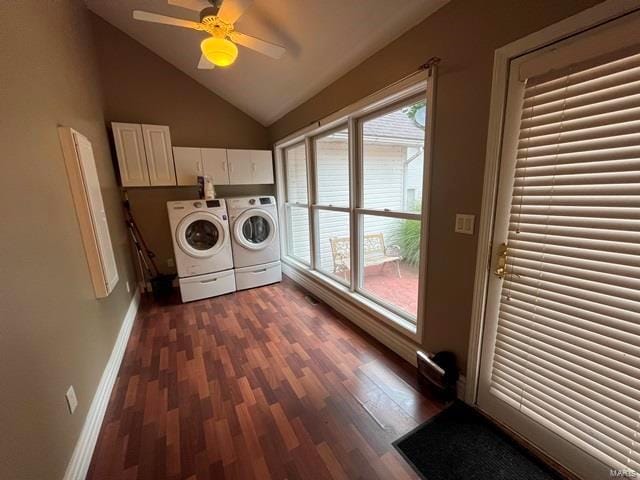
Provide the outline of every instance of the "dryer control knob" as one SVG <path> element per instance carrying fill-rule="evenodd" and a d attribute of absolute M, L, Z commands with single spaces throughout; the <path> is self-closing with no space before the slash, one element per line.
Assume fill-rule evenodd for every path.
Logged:
<path fill-rule="evenodd" d="M 202 202 L 194 202 L 194 207 L 199 208 L 203 207 L 202 206 Z"/>
<path fill-rule="evenodd" d="M 254 200 L 253 198 L 249 200 L 249 202 L 251 205 L 255 204 L 255 198 Z"/>

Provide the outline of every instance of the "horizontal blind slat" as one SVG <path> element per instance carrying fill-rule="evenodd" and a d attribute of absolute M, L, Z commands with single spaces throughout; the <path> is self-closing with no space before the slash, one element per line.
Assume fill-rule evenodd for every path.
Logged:
<path fill-rule="evenodd" d="M 551 102 L 538 104 L 531 102 L 530 105 L 522 110 L 521 120 L 526 120 L 549 114 L 549 113 L 562 112 L 567 113 L 584 107 L 597 106 L 604 108 L 611 103 L 622 97 L 628 97 L 636 95 L 640 93 L 640 81 L 634 81 L 618 85 L 606 90 L 593 91 L 579 95 L 565 97 Z"/>
<path fill-rule="evenodd" d="M 533 166 L 522 167 L 516 168 L 514 176 L 516 179 L 525 178 L 546 177 L 552 175 L 569 175 L 595 173 L 620 172 L 640 171 L 640 158 L 618 160 L 590 162 Z"/>
<path fill-rule="evenodd" d="M 640 107 L 640 94 L 633 94 L 624 97 L 620 97 L 612 100 L 580 106 L 566 110 L 559 110 L 537 115 L 535 117 L 527 118 L 521 120 L 521 130 L 536 127 L 547 124 L 575 120 L 598 115 L 622 111 L 635 108 Z"/>
<path fill-rule="evenodd" d="M 580 338 L 570 338 L 561 331 L 536 322 L 537 318 L 533 320 L 526 320 L 525 318 L 512 315 L 504 311 L 500 315 L 501 324 L 508 328 L 543 344 L 558 348 L 569 354 L 576 355 L 584 363 L 586 368 L 619 381 L 624 384 L 638 387 L 639 380 L 633 377 L 640 372 L 637 358 L 623 354 L 618 359 L 608 355 L 612 350 Z"/>
<path fill-rule="evenodd" d="M 566 247 L 608 251 L 624 255 L 640 255 L 640 245 L 634 243 L 613 241 L 605 239 L 581 238 L 569 235 L 554 235 L 547 232 L 538 233 L 534 232 L 509 232 L 508 241 L 523 241 L 546 245 L 546 244 Z"/>
<path fill-rule="evenodd" d="M 530 125 L 520 131 L 517 139 L 532 139 L 561 133 L 581 135 L 582 130 L 588 132 L 599 127 L 614 128 L 616 124 L 623 124 L 640 120 L 640 108 L 636 106 L 622 106 L 617 110 L 598 112 L 591 115 L 577 117 L 572 119 L 562 118 L 537 119 L 528 121 Z"/>
<path fill-rule="evenodd" d="M 640 267 L 640 256 L 621 254 L 604 250 L 597 250 L 571 247 L 559 246 L 552 244 L 548 244 L 514 240 L 509 243 L 508 251 L 508 255 L 540 260 L 546 255 L 551 255 L 556 259 L 556 263 L 560 263 L 560 258 L 566 259 L 567 262 L 577 261 L 576 265 L 580 265 L 583 260 L 585 265 L 591 265 L 592 269 L 600 271 L 607 271 L 621 267 L 632 267 L 636 272 Z M 619 274 L 623 274 L 621 269 Z"/>
<path fill-rule="evenodd" d="M 635 335 L 640 335 L 640 325 L 637 321 L 637 313 L 604 305 L 599 302 L 576 297 L 572 293 L 557 291 L 552 288 L 541 288 L 540 282 L 519 277 L 517 281 L 507 280 L 503 289 L 503 297 L 507 299 L 511 297 L 515 297 L 527 302 L 571 315 L 584 317 L 595 322 L 614 327 Z"/>
<path fill-rule="evenodd" d="M 576 217 L 562 214 L 564 212 L 558 212 L 558 214 L 527 214 L 521 213 L 515 214 L 510 217 L 510 228 L 515 232 L 518 230 L 522 231 L 522 225 L 547 225 L 585 228 L 603 230 L 617 230 L 635 233 L 640 232 L 640 220 L 621 218 Z"/>
<path fill-rule="evenodd" d="M 571 77 L 563 82 L 556 88 L 542 92 L 537 88 L 532 86 L 526 89 L 524 96 L 523 109 L 529 108 L 533 106 L 559 101 L 565 98 L 570 98 L 634 82 L 640 80 L 640 65 L 628 64 L 623 69 L 619 70 L 610 71 L 600 76 L 579 81 Z"/>
<path fill-rule="evenodd" d="M 627 184 L 632 184 L 637 189 L 640 185 L 640 170 L 621 171 L 616 171 L 568 173 L 558 172 L 543 176 L 532 175 L 528 175 L 528 172 L 515 172 L 522 174 L 515 176 L 514 186 L 518 187 L 539 186 L 574 186 L 583 185 L 587 186 L 600 185 L 601 187 L 614 185 Z M 630 194 L 639 190 L 629 190 Z"/>
<path fill-rule="evenodd" d="M 572 277 L 571 283 L 566 283 L 566 285 L 587 289 L 594 292 L 598 292 L 608 295 L 614 294 L 626 299 L 636 302 L 640 310 L 640 278 L 633 276 L 624 270 L 625 275 L 615 272 L 604 272 L 593 269 L 587 269 L 582 266 L 569 265 L 565 259 L 559 258 L 557 262 L 552 262 L 549 257 L 541 260 L 527 258 L 517 256 L 510 259 L 510 264 L 513 268 L 508 269 L 509 274 L 513 274 L 560 283 L 563 277 Z"/>
<path fill-rule="evenodd" d="M 636 460 L 640 460 L 640 453 L 633 453 L 635 430 L 611 419 L 611 417 L 591 408 L 565 395 L 537 380 L 537 374 L 532 375 L 524 368 L 513 368 L 505 364 L 505 368 L 498 371 L 496 377 L 502 377 L 503 383 L 507 384 L 511 383 L 515 384 L 520 383 L 523 391 L 522 395 L 528 395 L 531 402 L 536 403 L 535 399 L 539 399 L 556 410 L 556 416 L 570 422 L 574 419 L 577 423 L 573 425 L 586 433 L 597 434 L 597 432 L 603 433 L 599 440 L 615 451 L 630 456 Z"/>
<path fill-rule="evenodd" d="M 633 394 L 638 394 L 632 388 L 593 372 L 579 365 L 574 364 L 562 357 L 536 347 L 530 339 L 510 330 L 503 326 L 498 332 L 501 340 L 499 347 L 503 348 L 508 345 L 518 349 L 521 357 L 521 362 L 526 362 L 526 368 L 531 369 L 538 365 L 537 371 L 543 375 L 548 374 L 549 364 L 557 366 L 565 377 L 577 384 L 585 386 L 588 390 L 602 394 L 599 401 L 612 408 L 623 408 L 619 405 L 629 407 L 627 411 L 630 418 L 637 420 L 637 413 L 640 406 L 640 400 Z M 608 400 L 602 397 L 609 396 Z"/>
<path fill-rule="evenodd" d="M 636 339 L 632 334 L 582 318 L 569 315 L 548 308 L 537 306 L 533 311 L 530 304 L 517 298 L 512 298 L 507 302 L 503 303 L 500 310 L 515 317 L 525 318 L 534 315 L 537 322 L 559 331 L 563 335 L 571 335 L 575 338 L 579 338 L 599 344 L 604 348 L 614 357 L 624 361 L 628 355 L 640 359 L 640 345 L 633 343 Z"/>
<path fill-rule="evenodd" d="M 634 52 L 634 54 L 600 64 L 587 69 L 574 72 L 568 78 L 564 75 L 560 75 L 555 78 L 547 80 L 543 82 L 529 81 L 524 96 L 524 100 L 534 96 L 541 95 L 551 91 L 559 90 L 561 91 L 568 86 L 590 81 L 595 79 L 602 78 L 640 66 L 640 54 Z"/>
<path fill-rule="evenodd" d="M 510 343 L 502 342 L 496 349 L 496 372 L 502 368 L 500 364 L 516 365 L 530 372 L 547 385 L 600 413 L 608 416 L 613 420 L 633 429 L 637 424 L 637 409 L 631 400 L 589 379 L 583 381 L 583 377 L 571 371 L 566 371 L 561 367 L 552 362 L 534 357 L 529 362 L 526 347 L 520 342 L 515 341 Z M 514 391 L 522 386 L 514 385 Z"/>

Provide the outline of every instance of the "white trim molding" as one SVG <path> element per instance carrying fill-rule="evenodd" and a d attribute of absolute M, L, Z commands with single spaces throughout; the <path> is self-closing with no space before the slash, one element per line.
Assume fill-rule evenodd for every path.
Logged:
<path fill-rule="evenodd" d="M 475 282 L 470 331 L 466 381 L 465 402 L 476 405 L 479 375 L 481 347 L 489 272 L 492 263 L 490 258 L 499 170 L 504 116 L 506 106 L 509 69 L 511 61 L 528 53 L 535 51 L 631 12 L 640 8 L 640 0 L 608 0 L 500 48 L 495 51 L 487 141 L 483 196 L 481 211 L 475 275 Z"/>
<path fill-rule="evenodd" d="M 282 266 L 283 273 L 295 282 L 341 314 L 350 321 L 385 345 L 413 366 L 417 366 L 417 352 L 419 348 L 418 344 L 413 342 L 403 335 L 374 320 L 371 316 L 350 302 L 338 295 L 323 282 L 316 281 L 309 274 L 287 264 L 283 261 Z"/>
<path fill-rule="evenodd" d="M 110 398 L 125 351 L 139 306 L 140 300 L 140 291 L 136 290 L 122 323 L 118 336 L 95 393 L 88 412 L 82 429 L 63 478 L 65 480 L 83 480 L 86 476 Z"/>

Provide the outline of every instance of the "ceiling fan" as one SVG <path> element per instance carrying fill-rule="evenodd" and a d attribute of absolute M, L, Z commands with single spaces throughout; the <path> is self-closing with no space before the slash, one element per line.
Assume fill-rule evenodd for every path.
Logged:
<path fill-rule="evenodd" d="M 200 12 L 200 22 L 196 22 L 138 10 L 133 10 L 133 18 L 137 20 L 176 26 L 205 32 L 210 35 L 200 43 L 202 54 L 197 69 L 211 69 L 216 66 L 227 67 L 234 63 L 238 54 L 237 44 L 253 50 L 272 58 L 279 59 L 286 51 L 283 47 L 239 32 L 234 29 L 234 24 L 254 0 L 168 0 L 169 4 Z"/>

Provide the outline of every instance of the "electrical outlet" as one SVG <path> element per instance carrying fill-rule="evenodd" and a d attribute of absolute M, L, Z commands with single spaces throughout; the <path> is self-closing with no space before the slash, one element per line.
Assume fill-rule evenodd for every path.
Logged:
<path fill-rule="evenodd" d="M 66 393 L 66 398 L 70 414 L 73 414 L 78 404 L 77 398 L 74 390 L 73 386 L 70 386 Z"/>
<path fill-rule="evenodd" d="M 172 268 L 173 267 L 175 266 L 175 263 L 173 258 L 168 258 L 166 261 L 167 266 Z"/>
<path fill-rule="evenodd" d="M 125 284 L 127 292 L 130 293 L 130 285 L 128 281 L 127 280 Z"/>
<path fill-rule="evenodd" d="M 475 215 L 463 214 L 456 214 L 455 232 L 469 235 L 473 235 L 474 229 Z"/>

